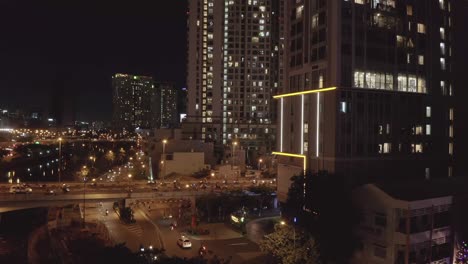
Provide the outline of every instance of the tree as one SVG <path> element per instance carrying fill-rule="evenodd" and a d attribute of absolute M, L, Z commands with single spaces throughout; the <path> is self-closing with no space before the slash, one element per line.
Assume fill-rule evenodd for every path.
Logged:
<path fill-rule="evenodd" d="M 298 221 L 298 225 L 301 226 L 317 240 L 319 252 L 322 262 L 327 263 L 348 263 L 358 246 L 358 239 L 354 232 L 360 220 L 359 212 L 352 203 L 351 188 L 346 185 L 344 179 L 336 175 L 332 175 L 325 172 L 318 173 L 310 173 L 305 176 L 303 175 L 292 177 L 293 182 L 290 188 L 287 201 L 284 207 L 284 216 L 291 218 L 296 217 Z"/>
<path fill-rule="evenodd" d="M 467 243 L 463 241 L 464 242 L 459 243 L 457 253 L 455 257 L 455 264 L 468 264 L 468 245 Z"/>
<path fill-rule="evenodd" d="M 115 155 L 113 151 L 109 150 L 111 151 L 109 151 L 105 154 L 105 158 L 108 162 L 110 167 L 111 165 L 112 167 L 112 165 L 115 159 Z"/>
<path fill-rule="evenodd" d="M 321 263 L 318 253 L 316 241 L 309 234 L 302 229 L 291 225 L 286 225 L 276 224 L 274 232 L 266 236 L 260 243 L 261 250 L 269 253 L 275 257 L 281 264 L 317 264 Z"/>
<path fill-rule="evenodd" d="M 258 195 L 255 197 L 258 205 L 259 211 L 259 215 L 260 217 L 265 203 L 265 202 L 269 202 L 269 198 L 271 201 L 272 195 L 271 195 L 274 191 L 273 189 L 265 185 L 261 185 L 257 186 L 254 186 L 248 189 L 252 192 Z"/>

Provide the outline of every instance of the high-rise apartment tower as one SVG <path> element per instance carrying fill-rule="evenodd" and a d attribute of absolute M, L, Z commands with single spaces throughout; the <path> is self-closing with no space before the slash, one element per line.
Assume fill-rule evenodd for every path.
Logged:
<path fill-rule="evenodd" d="M 281 15 L 280 1 L 265 0 L 189 0 L 188 35 L 188 123 L 194 125 L 189 131 L 191 137 L 215 142 L 219 145 L 227 146 L 236 140 L 241 147 L 248 150 L 248 159 L 253 160 L 255 156 L 269 152 L 274 148 L 275 134 L 275 119 L 276 111 L 271 97 L 281 86 L 280 58 L 282 54 L 280 21 Z"/>
<path fill-rule="evenodd" d="M 113 127 L 117 129 L 124 129 L 132 131 L 137 128 L 151 128 L 153 118 L 152 115 L 151 98 L 153 94 L 153 81 L 151 77 L 117 73 L 112 77 L 113 95 Z"/>

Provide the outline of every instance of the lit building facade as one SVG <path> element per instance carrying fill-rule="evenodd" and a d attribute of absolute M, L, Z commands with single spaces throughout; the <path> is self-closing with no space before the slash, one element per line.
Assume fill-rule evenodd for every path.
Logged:
<path fill-rule="evenodd" d="M 163 128 L 173 128 L 178 126 L 178 111 L 177 106 L 178 94 L 174 84 L 172 83 L 167 83 L 157 82 L 153 85 L 155 86 L 153 98 L 152 107 L 155 107 L 154 112 L 155 122 L 154 127 Z"/>
<path fill-rule="evenodd" d="M 419 179 L 439 177 L 451 177 L 454 173 L 454 138 L 453 125 L 456 117 L 453 102 L 457 87 L 453 86 L 452 69 L 452 9 L 450 0 L 427 1 L 363 0 L 299 0 L 286 2 L 286 27 L 288 32 L 285 51 L 287 64 L 283 92 L 274 96 L 278 103 L 277 153 L 279 160 L 279 181 L 287 182 L 290 176 L 306 170 L 313 171 L 323 170 L 346 176 L 353 184 L 378 180 L 410 177 Z M 282 193 L 288 189 L 284 186 Z"/>
<path fill-rule="evenodd" d="M 141 76 L 117 73 L 112 77 L 113 95 L 113 127 L 117 129 L 125 129 L 129 131 L 133 131 L 137 128 L 150 128 L 153 120 L 151 103 L 154 87 L 152 78 L 147 76 Z"/>
<path fill-rule="evenodd" d="M 223 1 L 207 0 L 190 0 L 189 4 L 188 35 L 188 97 L 187 122 L 193 125 L 189 132 L 192 137 L 214 142 L 218 145 L 229 145 L 235 140 L 253 156 L 270 152 L 274 148 L 275 134 L 275 119 L 276 111 L 271 97 L 280 87 L 280 59 L 282 48 L 280 44 L 281 29 L 279 25 L 280 17 L 280 1 L 266 0 L 227 0 Z"/>

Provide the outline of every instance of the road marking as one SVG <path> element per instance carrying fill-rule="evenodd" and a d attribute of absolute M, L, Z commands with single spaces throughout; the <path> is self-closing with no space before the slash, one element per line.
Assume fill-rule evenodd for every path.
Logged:
<path fill-rule="evenodd" d="M 139 237 L 141 237 L 143 232 L 142 228 L 137 224 L 136 223 L 132 224 L 126 225 L 127 229 L 132 232 L 134 233 Z"/>
<path fill-rule="evenodd" d="M 246 242 L 242 243 L 239 243 L 227 244 L 233 246 L 243 245 L 247 245 L 249 243 L 244 243 Z"/>

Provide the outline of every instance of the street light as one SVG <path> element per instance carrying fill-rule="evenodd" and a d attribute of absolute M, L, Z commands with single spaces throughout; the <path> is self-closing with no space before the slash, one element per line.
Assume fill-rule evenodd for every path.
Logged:
<path fill-rule="evenodd" d="M 238 142 L 236 141 L 235 140 L 232 144 L 233 148 L 233 152 L 231 156 L 232 156 L 231 159 L 232 157 L 231 166 L 231 171 L 233 170 L 235 159 L 235 147 L 237 146 Z M 237 175 L 238 176 L 236 171 L 236 176 L 238 179 Z"/>
<path fill-rule="evenodd" d="M 132 174 L 128 174 L 128 191 L 130 194 L 130 181 L 132 177 Z"/>
<path fill-rule="evenodd" d="M 296 261 L 296 235 L 295 228 L 294 224 L 292 225 L 293 231 L 293 242 L 294 258 Z M 287 225 L 285 224 L 287 223 L 283 220 L 279 222 L 283 226 Z M 297 219 L 295 216 L 293 222 L 296 223 Z"/>
<path fill-rule="evenodd" d="M 62 138 L 60 137 L 58 138 L 59 144 L 59 167 L 58 171 L 59 181 L 59 186 L 61 182 L 61 172 L 62 168 L 61 163 L 61 156 L 62 158 L 61 151 L 61 146 Z"/>
<path fill-rule="evenodd" d="M 94 165 L 96 158 L 97 157 L 91 156 L 89 158 L 92 162 L 93 160 L 92 167 L 93 169 L 94 167 Z"/>
<path fill-rule="evenodd" d="M 258 169 L 261 170 L 261 165 L 263 161 L 261 158 L 260 158 L 258 162 Z"/>
<path fill-rule="evenodd" d="M 164 162 L 166 158 L 165 155 L 165 147 L 168 142 L 168 140 L 167 139 L 163 139 L 162 142 L 163 143 L 162 148 L 163 148 L 161 164 L 162 166 L 161 174 L 163 182 L 164 181 L 165 171 L 165 166 Z"/>
<path fill-rule="evenodd" d="M 83 190 L 83 217 L 82 228 L 85 228 L 85 224 L 86 208 L 86 185 L 87 177 L 86 179 L 87 174 L 87 170 L 86 172 L 87 167 L 85 166 L 83 166 L 82 174 L 83 178 L 84 189 Z"/>

